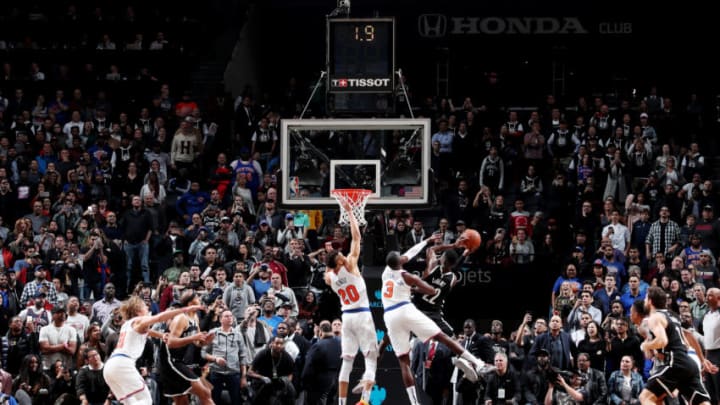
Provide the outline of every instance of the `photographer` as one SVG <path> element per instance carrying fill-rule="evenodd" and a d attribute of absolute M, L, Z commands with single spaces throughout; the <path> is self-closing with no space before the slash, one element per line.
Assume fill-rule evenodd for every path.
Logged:
<path fill-rule="evenodd" d="M 250 359 L 255 357 L 257 353 L 265 347 L 272 336 L 271 328 L 264 322 L 257 319 L 257 318 L 261 312 L 260 306 L 256 304 L 247 308 L 244 319 L 240 324 L 240 330 L 242 333 L 245 340 L 245 346 L 247 350 L 247 358 Z"/>
<path fill-rule="evenodd" d="M 285 249 L 285 253 L 289 254 L 293 254 L 292 248 L 294 247 L 289 242 L 296 239 L 302 240 L 303 236 L 301 230 L 296 227 L 294 223 L 294 214 L 288 213 L 285 217 L 285 226 L 283 230 L 278 230 L 277 235 L 277 245 L 282 247 Z"/>
<path fill-rule="evenodd" d="M 570 372 L 553 369 L 554 372 L 548 374 L 548 390 L 545 397 L 544 405 L 568 405 L 581 404 L 585 402 L 587 398 L 587 393 L 582 386 L 582 378 L 577 370 L 569 371 Z M 553 377 L 555 378 L 554 382 L 550 379 Z M 570 381 L 568 384 L 567 379 Z"/>
<path fill-rule="evenodd" d="M 215 288 L 206 292 L 205 296 L 202 299 L 203 303 L 207 306 L 207 310 L 201 319 L 200 326 L 200 330 L 208 330 L 221 326 L 221 313 L 227 309 L 222 299 L 223 293 L 221 288 Z"/>
<path fill-rule="evenodd" d="M 253 388 L 256 393 L 253 404 L 264 404 L 273 403 L 270 399 L 275 398 L 285 405 L 289 405 L 294 404 L 296 393 L 292 383 L 294 366 L 294 362 L 290 356 L 285 350 L 285 340 L 280 337 L 275 337 L 270 340 L 269 345 L 257 354 L 252 363 L 247 375 L 255 380 L 253 382 Z"/>

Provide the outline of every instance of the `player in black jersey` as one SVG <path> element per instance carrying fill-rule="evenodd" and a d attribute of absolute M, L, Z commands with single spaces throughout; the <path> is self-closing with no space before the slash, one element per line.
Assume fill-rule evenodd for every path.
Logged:
<path fill-rule="evenodd" d="M 443 332 L 449 336 L 454 336 L 453 330 L 449 323 L 444 319 L 442 310 L 444 305 L 445 300 L 450 291 L 457 281 L 457 279 L 452 269 L 458 264 L 458 255 L 453 249 L 457 246 L 452 245 L 435 245 L 427 249 L 427 266 L 422 275 L 422 279 L 432 286 L 436 292 L 432 295 L 424 294 L 415 294 L 412 299 L 414 305 L 440 327 Z M 438 259 L 438 252 L 444 252 Z"/>
<path fill-rule="evenodd" d="M 197 395 L 202 405 L 214 405 L 210 390 L 196 373 L 192 351 L 197 351 L 188 349 L 196 349 L 190 345 L 201 347 L 212 341 L 215 335 L 200 331 L 198 318 L 196 312 L 188 312 L 176 316 L 170 322 L 167 342 L 162 341 L 159 356 L 159 372 L 164 396 L 172 398 L 174 405 L 189 405 L 188 393 Z M 181 298 L 180 303 L 182 307 L 201 304 L 199 296 L 193 292 L 187 292 Z"/>
<path fill-rule="evenodd" d="M 658 404 L 667 395 L 677 389 L 687 405 L 710 405 L 710 397 L 702 382 L 699 369 L 696 364 L 688 355 L 686 342 L 682 330 L 681 323 L 678 318 L 666 310 L 666 292 L 659 287 L 650 287 L 647 292 L 645 303 L 649 313 L 647 320 L 648 330 L 652 338 L 642 343 L 641 348 L 647 355 L 654 350 L 663 355 L 664 363 L 649 379 L 639 398 L 642 405 Z"/>

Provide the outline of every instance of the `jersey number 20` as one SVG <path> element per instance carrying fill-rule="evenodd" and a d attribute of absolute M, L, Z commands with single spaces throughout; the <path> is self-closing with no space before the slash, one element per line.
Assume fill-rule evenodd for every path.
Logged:
<path fill-rule="evenodd" d="M 338 293 L 344 305 L 349 305 L 359 300 L 360 296 L 358 291 L 354 285 L 350 285 L 344 289 L 338 289 Z"/>

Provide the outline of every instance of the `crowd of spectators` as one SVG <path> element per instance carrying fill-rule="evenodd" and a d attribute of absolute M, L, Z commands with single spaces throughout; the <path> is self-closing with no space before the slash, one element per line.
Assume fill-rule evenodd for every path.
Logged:
<path fill-rule="evenodd" d="M 95 82 L 88 97 L 85 79 L 111 82 L 129 77 L 116 65 L 105 74 L 85 76 L 84 64 L 60 65 L 50 73 L 30 54 L 27 65 L 8 52 L 0 81 L 0 328 L 2 339 L 2 395 L 14 395 L 22 403 L 45 404 L 63 398 L 103 404 L 108 394 L 98 370 L 117 343 L 119 300 L 133 293 L 144 298 L 153 314 L 177 304 L 184 290 L 198 291 L 207 306 L 200 329 L 236 330 L 244 352 L 231 358 L 214 344 L 196 353 L 198 363 L 210 363 L 209 378 L 235 397 L 262 392 L 267 358 L 282 349 L 291 357 L 285 372 L 296 378 L 275 388 L 314 396 L 313 342 L 339 335 L 339 320 L 329 323 L 340 313 L 337 298 L 323 285 L 324 257 L 330 249 L 349 249 L 349 239 L 333 214 L 316 210 L 285 210 L 277 206 L 276 169 L 280 120 L 297 115 L 302 93 L 292 86 L 283 99 L 260 101 L 249 92 L 233 100 L 213 96 L 207 103 L 145 71 L 138 76 L 151 91 L 128 102 L 112 98 Z M 647 373 L 636 333 L 628 319 L 631 306 L 653 284 L 666 290 L 671 308 L 681 315 L 686 328 L 698 328 L 709 308 L 705 293 L 720 280 L 716 262 L 720 247 L 719 203 L 709 159 L 703 153 L 705 127 L 696 98 L 680 109 L 652 88 L 645 97 L 608 104 L 601 97 L 564 104 L 550 95 L 530 113 L 491 102 L 476 106 L 469 96 L 457 108 L 449 98 L 431 98 L 421 103 L 416 115 L 433 119 L 432 154 L 437 205 L 433 215 L 401 209 L 385 212 L 386 250 L 408 248 L 431 232 L 443 233 L 443 242 L 451 243 L 468 227 L 480 230 L 484 239 L 480 249 L 464 261 L 462 272 L 527 268 L 557 278 L 535 318 L 527 314 L 517 330 L 507 335 L 500 320 L 485 335 L 468 319 L 458 336 L 472 352 L 498 368 L 483 384 L 462 380 L 458 390 L 466 402 L 480 395 L 495 403 L 503 396 L 527 403 L 551 402 L 634 403 Z M 111 19 L 136 28 L 104 32 L 103 8 L 76 18 L 72 5 L 58 18 L 39 12 L 9 13 L 5 21 L 61 22 L 89 28 L 86 36 L 64 36 L 0 38 L 0 50 L 69 49 L 116 50 L 123 60 L 133 51 L 183 47 L 184 42 L 151 24 L 133 25 L 136 9 L 129 7 Z M 415 371 L 431 396 L 449 387 L 449 374 L 425 370 L 449 365 L 433 341 L 416 345 Z M 162 388 L 155 381 L 155 361 L 152 342 L 138 365 L 159 404 Z M 563 389 L 548 389 L 547 365 L 568 371 Z M 632 382 L 630 391 L 619 380 Z M 409 269 L 425 265 L 415 260 Z"/>

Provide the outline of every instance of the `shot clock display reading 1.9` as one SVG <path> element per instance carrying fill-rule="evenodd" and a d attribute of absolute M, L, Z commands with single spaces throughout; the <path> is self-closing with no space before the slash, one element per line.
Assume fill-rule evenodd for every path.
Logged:
<path fill-rule="evenodd" d="M 328 57 L 330 78 L 392 78 L 394 58 L 394 32 L 392 19 L 348 19 L 344 20 L 330 20 L 328 27 L 329 40 L 328 47 L 329 53 Z"/>
<path fill-rule="evenodd" d="M 375 26 L 370 24 L 362 26 L 356 25 L 354 29 L 355 32 L 354 37 L 355 40 L 361 42 L 371 42 L 375 40 Z"/>

